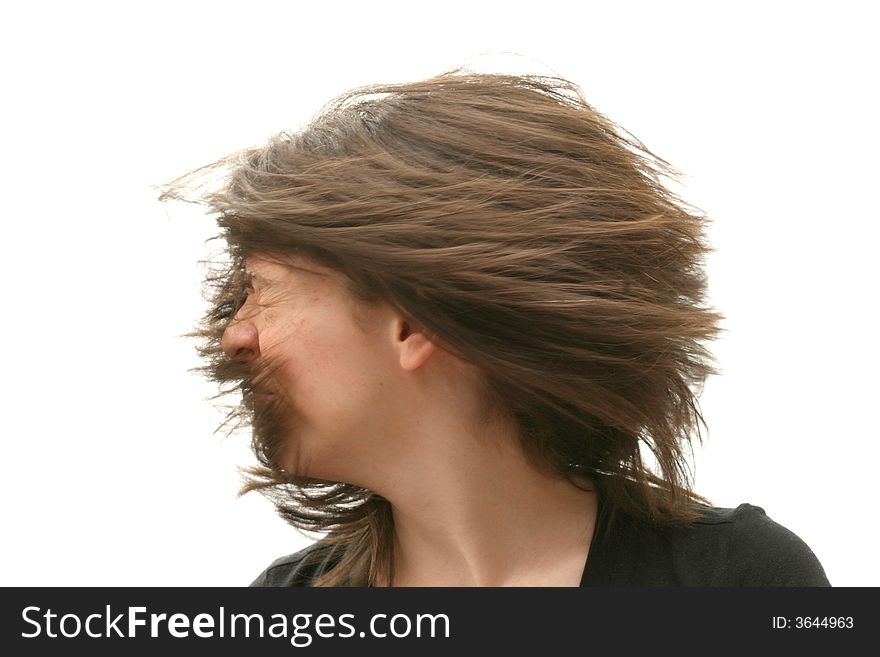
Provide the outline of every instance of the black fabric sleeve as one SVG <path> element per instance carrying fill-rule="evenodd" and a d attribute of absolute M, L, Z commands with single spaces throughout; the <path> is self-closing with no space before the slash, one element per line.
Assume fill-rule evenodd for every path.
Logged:
<path fill-rule="evenodd" d="M 266 578 L 266 571 L 264 571 L 248 586 L 253 587 L 267 587 Z"/>
<path fill-rule="evenodd" d="M 335 563 L 335 559 L 339 556 L 338 548 L 334 550 L 331 546 L 317 542 L 296 553 L 277 559 L 250 584 L 251 587 L 310 587 L 314 579 L 323 573 Z"/>
<path fill-rule="evenodd" d="M 728 553 L 726 578 L 728 586 L 747 587 L 826 587 L 830 584 L 823 567 L 808 545 L 790 530 L 770 519 L 762 508 L 748 504 L 741 504 L 735 509 Z"/>

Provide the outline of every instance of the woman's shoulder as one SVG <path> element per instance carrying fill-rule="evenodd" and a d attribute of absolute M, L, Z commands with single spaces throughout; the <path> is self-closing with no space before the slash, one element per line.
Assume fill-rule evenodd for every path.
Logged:
<path fill-rule="evenodd" d="M 820 562 L 808 545 L 794 532 L 770 518 L 762 507 L 747 503 L 743 503 L 734 508 L 702 507 L 700 518 L 689 527 L 676 533 L 671 542 L 671 548 L 680 550 L 699 563 L 716 564 L 716 584 L 723 586 L 741 587 L 756 586 L 830 586 L 828 579 Z"/>
<path fill-rule="evenodd" d="M 250 587 L 311 587 L 314 579 L 324 573 L 335 561 L 338 555 L 338 547 L 318 541 L 297 552 L 281 557 L 273 562 L 251 583 Z"/>
<path fill-rule="evenodd" d="M 697 519 L 686 526 L 658 526 L 627 516 L 619 516 L 591 549 L 583 581 L 588 586 L 731 587 L 830 586 L 823 567 L 807 544 L 787 528 L 771 519 L 761 507 L 745 503 L 733 508 L 700 505 Z"/>

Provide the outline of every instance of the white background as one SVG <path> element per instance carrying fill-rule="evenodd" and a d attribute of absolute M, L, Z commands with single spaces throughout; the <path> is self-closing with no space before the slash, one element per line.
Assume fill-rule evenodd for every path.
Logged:
<path fill-rule="evenodd" d="M 309 542 L 276 517 L 270 504 L 259 497 L 237 499 L 237 464 L 250 464 L 246 435 L 225 440 L 211 434 L 220 416 L 205 400 L 213 389 L 186 370 L 198 364 L 191 343 L 177 336 L 190 330 L 202 309 L 197 265 L 214 225 L 196 208 L 159 204 L 150 186 L 302 123 L 334 95 L 360 84 L 416 80 L 466 62 L 493 71 L 491 53 L 515 52 L 493 69 L 544 73 L 548 67 L 582 86 L 587 100 L 685 173 L 683 195 L 713 218 L 709 269 L 712 303 L 726 315 L 726 334 L 713 347 L 725 373 L 708 381 L 700 403 L 711 433 L 696 457 L 696 487 L 720 506 L 755 503 L 810 544 L 834 585 L 878 585 L 875 476 L 878 463 L 876 286 L 878 137 L 877 50 L 870 3 L 694 2 L 445 2 L 439 3 L 149 2 L 141 3 L 6 3 L 0 18 L 2 239 L 2 273 L 7 285 L 2 317 L 2 551 L 0 585 L 245 585 L 272 560 Z"/>

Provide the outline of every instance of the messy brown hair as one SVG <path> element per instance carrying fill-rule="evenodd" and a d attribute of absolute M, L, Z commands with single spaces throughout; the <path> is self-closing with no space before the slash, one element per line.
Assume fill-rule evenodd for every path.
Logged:
<path fill-rule="evenodd" d="M 619 513 L 662 527 L 691 522 L 705 499 L 693 493 L 687 454 L 703 420 L 696 401 L 706 377 L 718 373 L 703 342 L 717 337 L 722 316 L 705 305 L 706 216 L 670 190 L 668 183 L 681 175 L 631 135 L 588 105 L 577 85 L 555 76 L 486 74 L 457 69 L 423 81 L 361 87 L 329 102 L 303 130 L 277 135 L 264 146 L 243 151 L 172 182 L 162 197 L 186 197 L 203 174 L 225 171 L 223 186 L 200 196 L 216 216 L 229 256 L 223 268 L 207 278 L 213 301 L 197 332 L 209 376 L 244 394 L 237 417 L 249 419 L 247 374 L 223 355 L 218 340 L 240 304 L 243 260 L 253 253 L 305 253 L 345 273 L 358 299 L 390 303 L 442 339 L 444 346 L 485 374 L 490 396 L 518 422 L 523 448 L 536 464 L 562 476 L 578 473 L 590 476 L 602 501 L 604 527 Z M 245 490 L 260 490 L 274 501 L 280 514 L 297 529 L 327 534 L 321 541 L 337 547 L 341 557 L 314 585 L 368 585 L 391 573 L 394 531 L 390 503 L 371 491 L 345 483 L 296 478 L 281 470 L 255 434 L 254 448 L 261 465 L 250 470 Z"/>

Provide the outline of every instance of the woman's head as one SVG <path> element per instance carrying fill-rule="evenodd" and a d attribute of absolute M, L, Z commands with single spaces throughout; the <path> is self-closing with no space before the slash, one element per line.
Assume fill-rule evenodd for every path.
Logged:
<path fill-rule="evenodd" d="M 515 421 L 522 447 L 536 465 L 554 473 L 578 472 L 590 475 L 611 508 L 660 522 L 678 522 L 690 514 L 685 451 L 700 420 L 695 391 L 714 370 L 703 342 L 718 335 L 721 315 L 705 307 L 705 217 L 669 191 L 662 180 L 676 171 L 588 105 L 575 85 L 557 78 L 476 74 L 455 70 L 421 82 L 373 86 L 349 92 L 330 103 L 302 132 L 277 136 L 267 144 L 216 164 L 230 169 L 227 184 L 207 198 L 229 248 L 229 267 L 212 278 L 214 306 L 202 325 L 203 350 L 215 379 L 249 384 L 221 349 L 220 338 L 242 300 L 245 262 L 262 254 L 297 254 L 341 274 L 353 297 L 368 307 L 381 304 L 414 321 L 446 351 L 481 374 L 486 407 L 500 410 Z M 383 500 L 352 485 L 284 479 L 270 455 L 258 451 L 266 470 L 254 471 L 255 486 L 268 486 L 283 514 L 298 526 L 375 539 Z M 652 472 L 643 459 L 648 451 L 656 463 Z"/>

